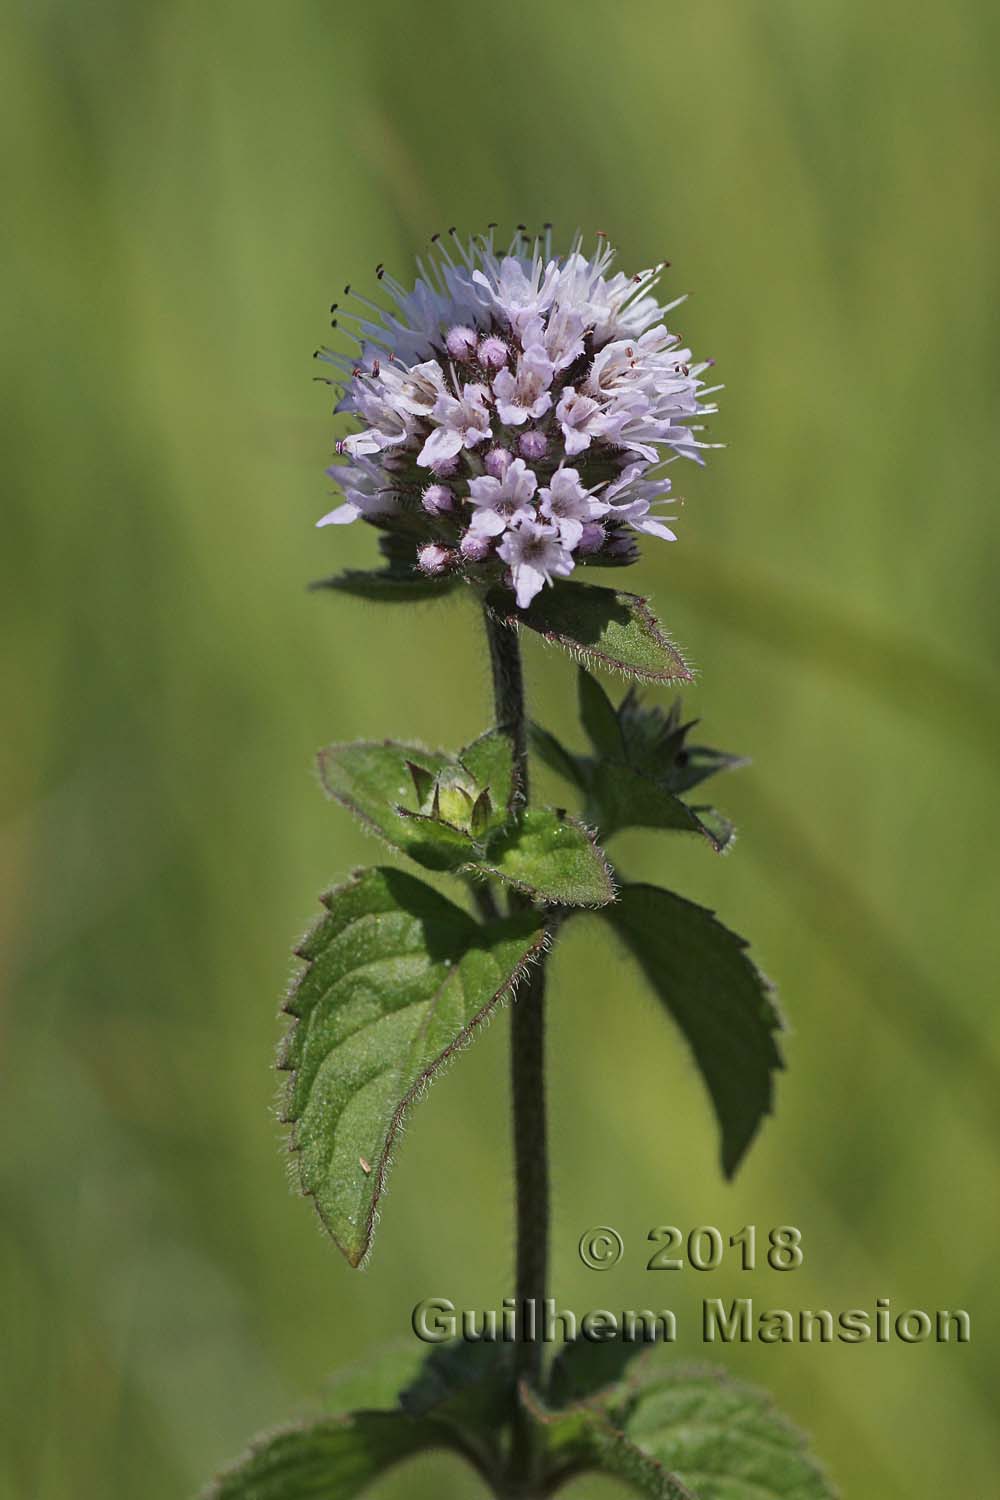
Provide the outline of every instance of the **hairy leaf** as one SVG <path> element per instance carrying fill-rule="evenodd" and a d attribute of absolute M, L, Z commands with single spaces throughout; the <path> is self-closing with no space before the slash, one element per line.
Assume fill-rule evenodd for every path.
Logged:
<path fill-rule="evenodd" d="M 643 1363 L 650 1357 L 656 1341 L 631 1341 L 618 1337 L 604 1341 L 594 1342 L 581 1337 L 569 1341 L 562 1346 L 552 1363 L 548 1383 L 549 1399 L 553 1407 L 561 1407 L 587 1400 L 603 1389 L 619 1385 L 631 1365 L 642 1356 Z"/>
<path fill-rule="evenodd" d="M 693 681 L 693 674 L 676 647 L 664 633 L 644 598 L 633 594 L 574 582 L 560 581 L 540 593 L 526 610 L 516 610 L 508 593 L 494 590 L 487 601 L 496 615 L 510 625 L 524 625 L 567 650 L 579 660 L 637 679 L 659 682 Z"/>
<path fill-rule="evenodd" d="M 730 1177 L 735 1171 L 764 1117 L 772 1108 L 772 1074 L 783 1066 L 775 1035 L 783 1026 L 770 985 L 747 956 L 747 941 L 725 928 L 712 912 L 663 889 L 644 884 L 624 885 L 617 901 L 604 915 L 635 955 L 649 982 L 688 1040 L 713 1102 L 722 1135 L 722 1169 Z"/>
<path fill-rule="evenodd" d="M 642 1494 L 674 1500 L 835 1500 L 836 1493 L 822 1469 L 808 1454 L 803 1436 L 773 1408 L 768 1396 L 712 1370 L 653 1371 L 650 1364 L 638 1382 L 610 1388 L 585 1405 L 541 1418 L 547 1441 L 551 1489 L 586 1470 L 597 1470 L 626 1479 Z"/>
<path fill-rule="evenodd" d="M 499 1429 L 509 1420 L 511 1391 L 509 1351 L 495 1345 L 449 1346 L 424 1354 L 412 1344 L 386 1349 L 359 1369 L 346 1372 L 337 1383 L 334 1399 L 348 1394 L 362 1409 L 343 1411 L 313 1424 L 288 1428 L 261 1440 L 207 1491 L 205 1500 L 339 1500 L 352 1500 L 395 1463 L 428 1450 L 449 1449 L 465 1456 L 487 1479 L 500 1465 Z"/>
<path fill-rule="evenodd" d="M 821 1467 L 807 1454 L 805 1437 L 775 1409 L 768 1394 L 733 1380 L 717 1370 L 682 1370 L 658 1374 L 625 1399 L 623 1428 L 627 1437 L 651 1457 L 677 1473 L 700 1500 L 835 1500 L 836 1492 Z"/>
<path fill-rule="evenodd" d="M 517 824 L 491 842 L 488 853 L 479 868 L 486 873 L 493 874 L 546 904 L 595 907 L 602 906 L 614 900 L 614 885 L 604 856 L 585 827 L 564 814 L 546 808 L 528 808 Z"/>
<path fill-rule="evenodd" d="M 595 906 L 612 900 L 613 889 L 605 859 L 586 830 L 572 819 L 548 809 L 513 810 L 513 756 L 510 736 L 502 730 L 492 730 L 461 752 L 458 758 L 391 741 L 329 746 L 319 756 L 320 776 L 326 790 L 370 827 L 425 868 L 496 877 L 544 903 Z"/>
<path fill-rule="evenodd" d="M 396 869 L 367 869 L 323 899 L 328 911 L 297 950 L 306 965 L 284 1007 L 294 1019 L 278 1065 L 291 1073 L 284 1109 L 303 1191 L 314 1199 L 323 1223 L 350 1262 L 357 1266 L 371 1245 L 377 1206 L 384 1186 L 391 1150 L 406 1110 L 446 1060 L 467 1041 L 542 948 L 538 916 L 530 912 L 484 926 L 418 880 Z"/>
<path fill-rule="evenodd" d="M 665 788 L 629 766 L 602 761 L 591 766 L 589 774 L 588 799 L 584 812 L 585 818 L 599 828 L 603 838 L 607 839 L 627 828 L 642 828 L 696 833 L 708 840 L 717 851 L 721 851 L 732 837 L 732 825 L 711 809 L 693 809 Z"/>
<path fill-rule="evenodd" d="M 415 571 L 390 567 L 376 570 L 350 570 L 309 584 L 311 591 L 332 590 L 377 602 L 408 603 L 431 600 L 443 597 L 453 591 L 461 580 L 454 574 L 437 577 L 431 577 Z"/>

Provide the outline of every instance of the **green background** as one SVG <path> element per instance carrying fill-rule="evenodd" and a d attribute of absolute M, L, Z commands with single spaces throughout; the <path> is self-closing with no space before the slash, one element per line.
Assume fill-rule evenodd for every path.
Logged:
<path fill-rule="evenodd" d="M 302 1410 L 335 1367 L 408 1330 L 409 1308 L 430 1294 L 489 1308 L 512 1289 L 504 1014 L 412 1116 L 369 1270 L 352 1273 L 290 1190 L 273 1105 L 276 1002 L 319 889 L 380 852 L 319 794 L 313 750 L 331 739 L 399 733 L 453 746 L 483 729 L 490 712 L 479 625 L 464 602 L 392 611 L 303 591 L 306 580 L 371 556 L 371 532 L 317 532 L 334 425 L 308 358 L 344 281 L 367 285 L 379 259 L 402 277 L 434 229 L 522 221 L 609 231 L 630 270 L 667 255 L 671 289 L 695 293 L 677 323 L 726 384 L 709 467 L 684 466 L 679 544 L 651 544 L 632 575 L 702 670 L 687 702 L 712 742 L 753 755 L 754 767 L 715 785 L 743 835 L 730 859 L 678 838 L 630 835 L 618 851 L 630 874 L 677 885 L 750 935 L 792 1022 L 778 1108 L 732 1187 L 720 1181 L 713 1119 L 676 1036 L 596 922 L 581 922 L 557 957 L 551 1030 L 555 1294 L 572 1308 L 673 1306 L 682 1326 L 675 1358 L 703 1359 L 695 1312 L 702 1296 L 754 1295 L 759 1307 L 967 1307 L 973 1344 L 724 1349 L 725 1365 L 766 1385 L 807 1429 L 849 1496 L 896 1500 L 996 1494 L 998 1060 L 996 883 L 997 197 L 999 11 L 985 0 L 916 11 L 899 0 L 713 0 L 709 3 L 322 4 L 6 2 L 0 41 L 4 195 L 3 398 L 2 1088 L 4 1500 L 189 1495 L 258 1428 Z M 644 1271 L 652 1226 L 798 1224 L 807 1260 L 795 1275 Z M 568 659 L 529 646 L 529 689 L 554 729 L 574 736 Z M 433 1459 L 385 1482 L 382 1496 L 477 1495 L 457 1461 Z M 581 1266 L 575 1243 L 592 1223 L 620 1229 L 626 1258 L 603 1276 Z M 587 1481 L 576 1494 L 611 1497 L 615 1484 Z"/>

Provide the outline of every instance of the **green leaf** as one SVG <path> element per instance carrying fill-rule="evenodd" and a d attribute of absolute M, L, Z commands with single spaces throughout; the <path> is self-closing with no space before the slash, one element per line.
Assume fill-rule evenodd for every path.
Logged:
<path fill-rule="evenodd" d="M 638 960 L 648 980 L 690 1044 L 713 1103 L 722 1133 L 722 1169 L 730 1177 L 735 1171 L 764 1117 L 772 1108 L 772 1073 L 783 1066 L 775 1035 L 783 1026 L 769 983 L 748 958 L 746 941 L 724 927 L 712 912 L 653 885 L 624 885 L 615 904 L 604 914 Z"/>
<path fill-rule="evenodd" d="M 803 1435 L 778 1413 L 766 1395 L 712 1370 L 653 1371 L 650 1365 L 637 1382 L 608 1389 L 590 1403 L 552 1415 L 538 1414 L 547 1443 L 551 1491 L 582 1472 L 596 1470 L 628 1480 L 642 1494 L 674 1500 L 836 1500 L 836 1492 L 824 1472 L 807 1451 Z"/>
<path fill-rule="evenodd" d="M 581 667 L 578 671 L 578 698 L 581 723 L 593 747 L 597 757 L 621 763 L 626 759 L 624 740 L 616 711 L 603 687 L 591 674 Z"/>
<path fill-rule="evenodd" d="M 581 1337 L 569 1341 L 562 1346 L 552 1363 L 548 1386 L 550 1403 L 556 1407 L 564 1407 L 590 1398 L 606 1387 L 617 1386 L 622 1380 L 629 1366 L 641 1356 L 645 1361 L 651 1353 L 656 1341 L 630 1341 L 620 1337 L 596 1342 Z"/>
<path fill-rule="evenodd" d="M 616 711 L 625 747 L 625 759 L 632 765 L 677 795 L 689 790 L 704 780 L 722 771 L 736 769 L 749 764 L 748 758 L 730 754 L 701 745 L 688 745 L 687 737 L 698 721 L 682 722 L 680 699 L 676 700 L 665 713 L 659 706 L 644 704 L 633 687 L 625 695 Z"/>
<path fill-rule="evenodd" d="M 496 1345 L 451 1345 L 426 1353 L 412 1343 L 385 1349 L 358 1369 L 347 1371 L 337 1382 L 333 1399 L 345 1396 L 360 1406 L 309 1425 L 288 1428 L 253 1445 L 250 1453 L 207 1490 L 205 1500 L 322 1500 L 353 1500 L 375 1479 L 398 1461 L 435 1449 L 450 1449 L 466 1457 L 488 1480 L 500 1468 L 499 1430 L 509 1421 L 512 1392 L 509 1351 Z"/>
<path fill-rule="evenodd" d="M 494 590 L 487 600 L 495 615 L 509 625 L 524 625 L 572 653 L 578 660 L 640 680 L 663 682 L 692 681 L 694 676 L 680 653 L 664 633 L 644 598 L 633 594 L 574 582 L 557 582 L 539 594 L 525 611 L 514 608 L 509 593 Z"/>
<path fill-rule="evenodd" d="M 206 1490 L 204 1500 L 323 1500 L 353 1500 L 374 1480 L 397 1462 L 427 1449 L 460 1447 L 448 1426 L 430 1419 L 418 1420 L 398 1411 L 357 1413 L 279 1432 L 255 1443 L 248 1454 Z"/>
<path fill-rule="evenodd" d="M 323 899 L 328 911 L 297 950 L 307 966 L 294 985 L 284 1008 L 295 1020 L 282 1049 L 279 1066 L 291 1073 L 282 1117 L 293 1126 L 291 1141 L 302 1191 L 313 1198 L 324 1225 L 353 1266 L 368 1252 L 393 1145 L 407 1109 L 440 1068 L 472 1035 L 540 951 L 544 938 L 537 915 L 529 912 L 484 926 L 420 881 L 394 868 L 367 869 Z"/>
<path fill-rule="evenodd" d="M 497 827 L 505 824 L 511 811 L 514 794 L 514 761 L 513 742 L 510 732 L 503 728 L 495 728 L 486 732 L 459 753 L 458 759 L 477 786 L 489 791 L 493 811 L 489 826 Z"/>
<path fill-rule="evenodd" d="M 768 1394 L 732 1380 L 717 1370 L 682 1370 L 658 1374 L 625 1399 L 624 1435 L 652 1458 L 675 1472 L 700 1500 L 818 1500 L 835 1500 L 836 1492 L 819 1464 L 807 1453 L 805 1437 L 775 1409 Z"/>
<path fill-rule="evenodd" d="M 554 905 L 600 907 L 614 900 L 615 889 L 607 862 L 588 830 L 575 820 L 560 812 L 543 808 L 528 808 L 518 822 L 491 842 L 488 853 L 478 868 L 485 873 L 495 875 L 538 900 Z"/>
<path fill-rule="evenodd" d="M 391 741 L 332 745 L 319 754 L 320 777 L 327 792 L 351 810 L 367 826 L 427 869 L 496 877 L 546 904 L 600 906 L 614 897 L 607 863 L 585 827 L 557 812 L 540 807 L 513 814 L 513 753 L 509 734 L 496 729 L 474 741 L 456 761 L 441 753 Z M 486 789 L 495 790 L 496 798 L 480 796 Z M 423 788 L 424 801 L 414 806 Z"/>
<path fill-rule="evenodd" d="M 531 1394 L 522 1389 L 521 1401 L 537 1423 L 542 1443 L 547 1482 L 545 1493 L 552 1494 L 567 1482 L 587 1472 L 598 1472 L 621 1479 L 638 1492 L 658 1500 L 700 1500 L 680 1480 L 661 1463 L 632 1442 L 598 1405 L 580 1405 L 554 1412 L 547 1412 Z"/>
<path fill-rule="evenodd" d="M 375 570 L 351 570 L 312 582 L 309 586 L 311 591 L 330 590 L 367 599 L 374 602 L 407 603 L 433 600 L 451 593 L 461 581 L 455 573 L 439 577 L 430 577 L 414 570 L 406 571 L 392 567 Z"/>
<path fill-rule="evenodd" d="M 602 761 L 590 766 L 586 820 L 599 828 L 603 838 L 608 839 L 618 832 L 631 827 L 696 833 L 707 839 L 718 852 L 725 848 L 732 836 L 733 826 L 712 809 L 692 809 L 678 797 L 640 772 L 624 765 Z"/>
<path fill-rule="evenodd" d="M 387 741 L 334 744 L 321 751 L 318 758 L 320 778 L 326 792 L 356 815 L 363 824 L 427 869 L 452 871 L 461 867 L 476 850 L 470 835 L 450 822 L 431 819 L 429 804 L 423 812 L 417 804 L 417 784 L 424 785 L 423 772 L 433 789 L 438 776 L 453 769 L 453 762 L 441 752 L 429 751 L 419 745 Z M 469 791 L 474 789 L 470 778 Z"/>

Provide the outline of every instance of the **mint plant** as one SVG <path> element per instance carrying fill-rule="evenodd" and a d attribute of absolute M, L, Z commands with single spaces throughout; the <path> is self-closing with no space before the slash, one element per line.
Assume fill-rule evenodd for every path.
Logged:
<path fill-rule="evenodd" d="M 574 1341 L 547 1362 L 530 1313 L 547 1297 L 549 1248 L 544 1044 L 547 958 L 566 923 L 592 911 L 632 955 L 688 1043 L 719 1120 L 723 1172 L 734 1173 L 771 1106 L 781 1023 L 771 987 L 749 958 L 746 943 L 707 910 L 666 889 L 627 881 L 605 848 L 625 828 L 692 834 L 717 853 L 730 843 L 732 825 L 701 799 L 703 782 L 744 762 L 692 740 L 693 723 L 644 699 L 637 688 L 691 682 L 691 670 L 642 597 L 579 580 L 579 571 L 635 562 L 639 535 L 676 539 L 657 509 L 671 496 L 663 464 L 678 456 L 702 461 L 707 364 L 691 362 L 654 294 L 663 265 L 630 278 L 610 271 L 613 254 L 601 236 L 594 254 L 553 255 L 549 230 L 496 252 L 492 232 L 464 244 L 452 231 L 409 291 L 377 269 L 392 306 L 360 298 L 334 321 L 351 329 L 353 352 L 318 351 L 341 376 L 337 410 L 355 420 L 329 473 L 345 498 L 319 525 L 364 521 L 380 533 L 381 567 L 337 575 L 317 586 L 397 604 L 462 592 L 482 615 L 492 671 L 495 722 L 464 748 L 448 752 L 391 740 L 328 746 L 318 757 L 324 790 L 415 867 L 456 882 L 453 901 L 421 876 L 388 864 L 360 870 L 322 898 L 324 913 L 297 950 L 303 966 L 284 1007 L 291 1020 L 278 1065 L 289 1074 L 283 1109 L 302 1189 L 352 1267 L 367 1258 L 397 1134 L 408 1111 L 493 1012 L 509 1001 L 516 1196 L 515 1339 L 391 1353 L 348 1382 L 344 1403 L 318 1422 L 268 1436 L 208 1491 L 217 1500 L 348 1500 L 394 1463 L 435 1447 L 461 1454 L 496 1496 L 546 1496 L 587 1470 L 619 1477 L 640 1493 L 677 1500 L 823 1500 L 834 1493 L 799 1436 L 762 1395 L 715 1372 L 674 1366 L 663 1349 Z M 584 748 L 568 748 L 527 713 L 521 640 L 535 633 L 575 659 Z M 576 811 L 539 805 L 530 792 L 532 755 L 562 777 Z M 616 703 L 590 669 L 616 673 L 630 684 Z"/>

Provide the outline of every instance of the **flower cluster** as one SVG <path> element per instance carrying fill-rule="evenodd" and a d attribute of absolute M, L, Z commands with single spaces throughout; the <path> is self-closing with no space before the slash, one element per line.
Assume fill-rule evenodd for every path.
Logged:
<path fill-rule="evenodd" d="M 344 460 L 327 470 L 346 500 L 317 524 L 338 525 L 360 518 L 412 542 L 414 565 L 431 577 L 459 570 L 471 579 L 507 583 L 524 609 L 544 586 L 585 562 L 628 563 L 636 559 L 635 532 L 676 539 L 655 508 L 669 502 L 671 486 L 662 466 L 678 455 L 700 460 L 697 418 L 716 410 L 700 377 L 711 362 L 696 364 L 663 319 L 681 299 L 662 306 L 653 293 L 665 264 L 630 276 L 609 273 L 614 254 L 602 235 L 589 259 L 577 238 L 567 256 L 552 255 L 550 232 L 530 240 L 521 230 L 505 254 L 496 251 L 491 233 L 464 243 L 452 232 L 453 251 L 439 237 L 411 292 L 377 268 L 394 305 L 388 310 L 354 293 L 361 312 L 337 315 L 334 326 L 348 323 L 356 350 L 354 357 L 323 348 L 317 355 L 340 370 L 343 395 L 336 408 L 364 425 L 336 444 Z"/>

